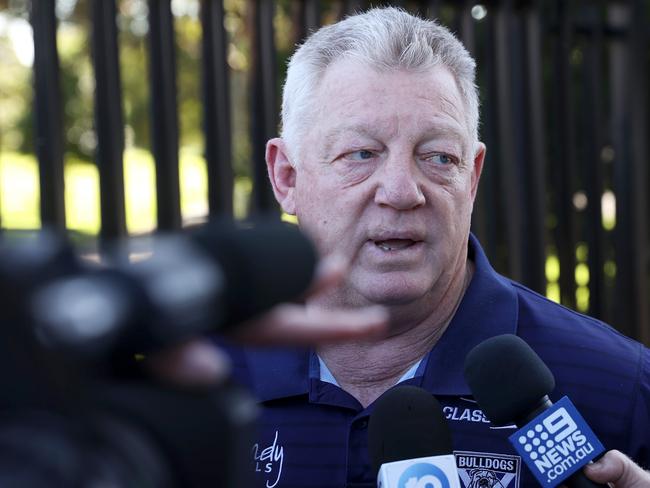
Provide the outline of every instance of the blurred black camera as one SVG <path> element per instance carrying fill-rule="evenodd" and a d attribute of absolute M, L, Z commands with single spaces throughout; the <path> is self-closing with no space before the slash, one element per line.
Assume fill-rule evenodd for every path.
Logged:
<path fill-rule="evenodd" d="M 110 265 L 94 265 L 82 260 L 62 236 L 45 230 L 32 239 L 0 243 L 0 487 L 244 487 L 248 486 L 249 458 L 257 407 L 253 399 L 241 388 L 228 384 L 202 389 L 182 388 L 154 380 L 145 374 L 137 358 L 199 335 L 224 332 L 278 303 L 293 299 L 306 289 L 313 277 L 317 256 L 311 244 L 293 227 L 277 223 L 243 227 L 207 225 L 193 232 L 154 237 L 144 257 L 133 264 L 127 251 L 112 252 Z"/>

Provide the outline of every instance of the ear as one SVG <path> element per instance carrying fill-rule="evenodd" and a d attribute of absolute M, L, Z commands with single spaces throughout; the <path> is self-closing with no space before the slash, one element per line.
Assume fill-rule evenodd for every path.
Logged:
<path fill-rule="evenodd" d="M 482 170 L 486 152 L 486 148 L 485 143 L 479 142 L 476 147 L 476 151 L 474 157 L 474 166 L 472 170 L 471 181 L 471 192 L 472 202 L 475 199 Z"/>
<path fill-rule="evenodd" d="M 282 138 L 273 138 L 267 142 L 265 155 L 269 177 L 272 185 L 275 197 L 284 212 L 291 215 L 295 215 L 295 197 L 294 193 L 296 178 L 296 171 L 290 160 L 285 142 Z"/>

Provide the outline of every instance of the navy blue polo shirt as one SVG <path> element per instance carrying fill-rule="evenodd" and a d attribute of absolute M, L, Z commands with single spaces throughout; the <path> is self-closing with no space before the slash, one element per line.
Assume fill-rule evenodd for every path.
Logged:
<path fill-rule="evenodd" d="M 473 278 L 450 325 L 413 377 L 402 382 L 425 388 L 439 399 L 450 425 L 463 488 L 479 487 L 478 480 L 488 480 L 488 486 L 511 488 L 539 486 L 507 440 L 515 428 L 492 426 L 474 401 L 462 373 L 465 355 L 476 345 L 492 336 L 508 333 L 520 335 L 539 354 L 555 375 L 557 385 L 550 399 L 555 401 L 567 394 L 607 449 L 620 449 L 645 467 L 650 467 L 650 350 L 603 323 L 565 308 L 494 272 L 475 237 L 469 236 L 469 257 L 476 263 Z M 376 474 L 371 470 L 367 446 L 367 423 L 373 404 L 364 409 L 356 399 L 336 385 L 319 379 L 317 358 L 312 351 L 283 349 L 241 350 L 231 349 L 235 379 L 251 388 L 263 406 L 257 437 L 251 451 L 251 468 L 255 474 L 255 488 L 288 488 L 376 487 Z"/>

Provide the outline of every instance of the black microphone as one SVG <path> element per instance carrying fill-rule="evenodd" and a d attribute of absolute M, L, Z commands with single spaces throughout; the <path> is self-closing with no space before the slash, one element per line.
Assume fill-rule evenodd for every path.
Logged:
<path fill-rule="evenodd" d="M 473 348 L 466 357 L 464 369 L 465 378 L 476 400 L 489 420 L 496 425 L 514 424 L 521 429 L 510 437 L 511 442 L 520 453 L 542 486 L 553 487 L 563 482 L 572 488 L 607 487 L 593 482 L 584 476 L 581 468 L 602 451 L 602 446 L 566 397 L 554 405 L 547 396 L 555 387 L 555 380 L 548 367 L 526 342 L 514 335 L 507 334 L 490 338 Z"/>
<path fill-rule="evenodd" d="M 213 260 L 219 264 L 225 278 L 225 285 L 222 292 L 223 316 L 220 326 L 227 327 L 236 325 L 267 310 L 277 304 L 295 299 L 304 293 L 313 280 L 318 258 L 317 253 L 311 241 L 301 232 L 297 226 L 280 222 L 261 222 L 246 228 L 237 228 L 232 226 L 227 230 L 214 225 L 205 225 L 192 235 L 192 240 Z"/>
<path fill-rule="evenodd" d="M 161 235 L 153 237 L 150 256 L 133 264 L 126 260 L 102 270 L 76 274 L 45 284 L 33 296 L 31 307 L 35 331 L 41 342 L 46 346 L 90 358 L 116 350 L 125 354 L 152 351 L 207 332 L 224 332 L 280 303 L 298 298 L 312 282 L 317 261 L 317 254 L 311 242 L 294 226 L 278 222 L 266 223 L 246 227 L 227 225 L 207 225 L 190 234 Z"/>
<path fill-rule="evenodd" d="M 368 436 L 369 453 L 374 471 L 378 473 L 378 488 L 441 486 L 461 488 L 452 447 L 451 433 L 440 404 L 432 394 L 421 388 L 409 385 L 402 385 L 390 389 L 377 400 L 369 419 Z"/>

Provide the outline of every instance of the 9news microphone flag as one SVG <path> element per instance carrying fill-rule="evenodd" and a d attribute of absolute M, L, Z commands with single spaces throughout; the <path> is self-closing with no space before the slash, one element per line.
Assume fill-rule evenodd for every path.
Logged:
<path fill-rule="evenodd" d="M 580 469 L 605 449 L 566 396 L 554 405 L 547 396 L 555 387 L 555 380 L 550 370 L 527 343 L 515 335 L 506 334 L 489 338 L 472 349 L 466 357 L 464 371 L 465 377 L 475 399 L 491 422 L 496 425 L 514 424 L 521 428 L 508 438 L 542 486 L 552 488 L 564 482 L 570 488 L 596 488 L 605 486 L 590 481 Z"/>
<path fill-rule="evenodd" d="M 553 487 L 565 480 L 580 469 L 588 461 L 604 451 L 603 446 L 569 399 L 566 396 L 539 415 L 532 421 L 510 436 L 509 440 L 533 473 L 541 486 Z"/>

